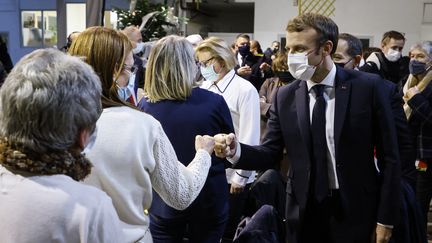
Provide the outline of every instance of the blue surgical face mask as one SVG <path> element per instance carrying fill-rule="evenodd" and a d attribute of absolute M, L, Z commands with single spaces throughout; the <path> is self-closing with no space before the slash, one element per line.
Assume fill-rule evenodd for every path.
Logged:
<path fill-rule="evenodd" d="M 81 154 L 86 154 L 91 150 L 95 143 L 97 135 L 97 126 L 89 138 L 86 145 L 82 151 Z"/>
<path fill-rule="evenodd" d="M 123 87 L 117 86 L 118 94 L 120 99 L 124 101 L 128 101 L 127 100 L 130 96 L 131 94 L 127 86 Z"/>
<path fill-rule="evenodd" d="M 131 72 L 128 80 L 128 84 L 126 86 L 122 87 L 118 85 L 117 84 L 119 98 L 123 100 L 123 101 L 127 101 L 134 91 L 135 81 L 136 74 Z"/>
<path fill-rule="evenodd" d="M 145 45 L 143 42 L 140 42 L 136 44 L 136 47 L 132 50 L 134 54 L 136 54 L 140 53 L 143 49 Z"/>
<path fill-rule="evenodd" d="M 219 75 L 214 71 L 214 65 L 212 64 L 205 67 L 201 66 L 200 69 L 201 73 L 205 80 L 213 82 L 217 80 Z"/>
<path fill-rule="evenodd" d="M 426 63 L 421 62 L 414 59 L 410 61 L 409 66 L 409 70 L 410 74 L 415 75 L 417 75 L 422 74 L 426 72 Z"/>

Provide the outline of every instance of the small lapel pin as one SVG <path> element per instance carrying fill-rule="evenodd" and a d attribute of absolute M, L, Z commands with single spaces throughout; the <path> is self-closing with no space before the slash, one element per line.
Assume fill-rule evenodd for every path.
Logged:
<path fill-rule="evenodd" d="M 343 85 L 342 84 L 341 89 L 346 90 L 347 88 L 347 86 Z"/>

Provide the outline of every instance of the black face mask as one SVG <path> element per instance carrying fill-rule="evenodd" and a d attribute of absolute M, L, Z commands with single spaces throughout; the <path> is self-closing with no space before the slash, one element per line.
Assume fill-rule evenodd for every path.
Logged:
<path fill-rule="evenodd" d="M 409 64 L 409 72 L 413 75 L 417 75 L 425 73 L 427 70 L 426 65 L 427 64 L 416 60 L 411 60 Z"/>
<path fill-rule="evenodd" d="M 337 65 L 342 68 L 345 68 L 345 65 L 351 61 L 352 59 L 348 60 L 347 62 L 343 63 L 336 63 L 335 61 L 335 65 Z"/>
<path fill-rule="evenodd" d="M 250 46 L 248 45 L 245 45 L 238 47 L 238 50 L 241 56 L 244 56 L 242 57 L 249 55 L 250 53 Z"/>

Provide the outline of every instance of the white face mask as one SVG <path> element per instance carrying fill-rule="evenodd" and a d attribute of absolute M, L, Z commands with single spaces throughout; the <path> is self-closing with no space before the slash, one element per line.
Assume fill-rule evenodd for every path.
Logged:
<path fill-rule="evenodd" d="M 86 154 L 91 150 L 95 143 L 97 135 L 97 127 L 96 127 L 92 134 L 90 136 L 88 140 L 86 145 L 82 151 L 81 154 Z"/>
<path fill-rule="evenodd" d="M 387 59 L 391 62 L 395 62 L 399 60 L 401 56 L 401 52 L 400 52 L 396 50 L 394 50 L 390 48 L 387 52 L 387 53 L 384 54 Z"/>
<path fill-rule="evenodd" d="M 213 82 L 217 80 L 218 79 L 218 75 L 214 70 L 213 64 L 210 65 L 206 67 L 201 66 L 200 69 L 202 75 L 205 79 L 205 80 Z"/>
<path fill-rule="evenodd" d="M 143 49 L 145 44 L 142 42 L 137 43 L 137 46 L 132 50 L 134 54 L 136 54 L 140 53 Z"/>
<path fill-rule="evenodd" d="M 316 66 L 312 66 L 308 64 L 308 57 L 309 53 L 305 52 L 302 53 L 288 54 L 288 63 L 289 71 L 294 78 L 302 80 L 310 80 L 315 72 L 316 68 Z"/>

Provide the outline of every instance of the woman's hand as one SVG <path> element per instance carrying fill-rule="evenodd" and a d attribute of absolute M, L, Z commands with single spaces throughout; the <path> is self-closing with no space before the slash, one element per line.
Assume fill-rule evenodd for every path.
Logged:
<path fill-rule="evenodd" d="M 213 152 L 215 144 L 214 139 L 213 137 L 207 135 L 201 136 L 202 135 L 197 135 L 195 139 L 195 148 L 197 152 L 199 149 L 203 149 L 205 150 L 211 155 Z"/>

